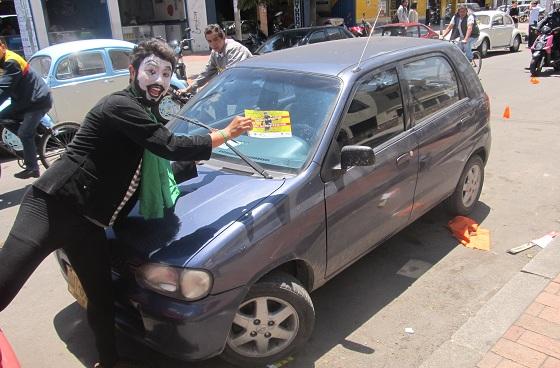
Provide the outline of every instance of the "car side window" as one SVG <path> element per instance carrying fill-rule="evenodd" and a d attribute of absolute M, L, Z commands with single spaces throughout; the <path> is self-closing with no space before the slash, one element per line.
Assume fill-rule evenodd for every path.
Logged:
<path fill-rule="evenodd" d="M 311 44 L 322 42 L 326 40 L 324 32 L 321 30 L 322 31 L 318 31 L 314 32 L 309 36 L 308 43 Z"/>
<path fill-rule="evenodd" d="M 428 34 L 429 33 L 427 29 L 425 27 L 421 26 L 419 28 L 420 37 L 422 37 Z"/>
<path fill-rule="evenodd" d="M 112 49 L 108 51 L 111 62 L 113 70 L 127 70 L 130 64 L 130 60 L 131 50 L 126 50 Z"/>
<path fill-rule="evenodd" d="M 418 27 L 417 26 L 414 26 L 406 28 L 406 36 L 409 37 L 419 37 Z"/>
<path fill-rule="evenodd" d="M 344 38 L 337 28 L 330 28 L 326 29 L 328 40 L 336 40 Z"/>
<path fill-rule="evenodd" d="M 412 114 L 416 122 L 417 122 L 459 101 L 459 90 L 457 77 L 453 69 L 447 60 L 442 57 L 437 56 L 427 58 L 404 64 L 403 69 L 403 76 L 404 82 L 408 89 L 412 100 Z"/>
<path fill-rule="evenodd" d="M 67 57 L 60 62 L 56 71 L 56 78 L 60 80 L 72 79 L 73 78 L 105 73 L 106 69 L 101 52 L 82 52 Z"/>
<path fill-rule="evenodd" d="M 366 145 L 373 148 L 404 131 L 404 122 L 402 97 L 397 73 L 395 68 L 375 74 L 360 84 L 343 119 L 341 129 L 337 137 L 339 148 L 349 145 Z"/>
<path fill-rule="evenodd" d="M 503 17 L 500 15 L 496 16 L 495 15 L 492 21 L 492 26 L 500 26 L 504 24 L 503 21 Z"/>
<path fill-rule="evenodd" d="M 505 16 L 503 17 L 505 22 L 503 22 L 507 25 L 509 25 L 513 24 L 513 21 L 510 16 Z"/>

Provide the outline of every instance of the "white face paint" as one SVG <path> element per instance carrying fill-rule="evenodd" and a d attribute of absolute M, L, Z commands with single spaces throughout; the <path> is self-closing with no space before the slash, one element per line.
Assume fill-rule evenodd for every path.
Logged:
<path fill-rule="evenodd" d="M 145 94 L 146 99 L 150 101 L 158 101 L 166 92 L 170 86 L 172 74 L 172 66 L 170 62 L 162 59 L 154 55 L 150 55 L 143 60 L 139 66 L 137 78 L 138 86 Z"/>

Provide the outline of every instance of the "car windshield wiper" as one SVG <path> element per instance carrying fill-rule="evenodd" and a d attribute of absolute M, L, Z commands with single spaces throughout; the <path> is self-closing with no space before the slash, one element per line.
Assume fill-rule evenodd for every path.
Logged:
<path fill-rule="evenodd" d="M 226 142 L 225 141 L 226 146 L 236 154 L 246 163 L 265 178 L 268 179 L 272 179 L 272 177 L 264 168 L 254 161 L 242 153 L 233 146 Z M 196 119 L 192 118 L 171 113 L 167 114 L 177 119 L 182 120 L 186 122 L 206 129 L 210 132 L 215 131 L 211 127 L 201 122 Z"/>

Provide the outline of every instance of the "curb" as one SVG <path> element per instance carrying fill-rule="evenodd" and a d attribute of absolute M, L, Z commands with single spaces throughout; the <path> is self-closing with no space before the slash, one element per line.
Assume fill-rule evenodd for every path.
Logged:
<path fill-rule="evenodd" d="M 543 249 L 498 291 L 481 309 L 455 332 L 452 337 L 429 356 L 419 368 L 449 368 L 449 362 L 453 362 L 453 368 L 473 368 L 494 345 L 548 284 L 560 271 L 560 246 L 554 243 Z"/>

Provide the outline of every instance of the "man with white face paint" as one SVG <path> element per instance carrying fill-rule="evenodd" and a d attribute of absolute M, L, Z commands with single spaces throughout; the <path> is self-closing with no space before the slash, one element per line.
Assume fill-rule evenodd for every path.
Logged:
<path fill-rule="evenodd" d="M 140 212 L 146 219 L 161 218 L 168 208 L 172 208 L 178 195 L 176 181 L 183 181 L 197 175 L 195 161 L 209 159 L 212 148 L 253 128 L 252 120 L 236 116 L 226 128 L 201 136 L 176 136 L 159 123 L 150 110 L 162 97 L 169 87 L 175 59 L 173 52 L 166 44 L 158 40 L 141 42 L 133 51 L 130 69 L 131 82 L 128 88 L 105 97 L 91 109 L 64 156 L 53 164 L 29 189 L 24 196 L 14 224 L 0 252 L 0 311 L 8 305 L 43 259 L 56 249 L 62 248 L 67 255 L 73 270 L 80 280 L 87 297 L 87 317 L 94 334 L 100 362 L 95 367 L 112 368 L 138 367 L 142 365 L 120 359 L 115 346 L 114 319 L 110 255 L 104 231 L 125 217 L 138 198 L 140 202 Z M 161 199 L 154 206 L 153 196 Z M 172 167 L 168 160 L 176 161 Z"/>

